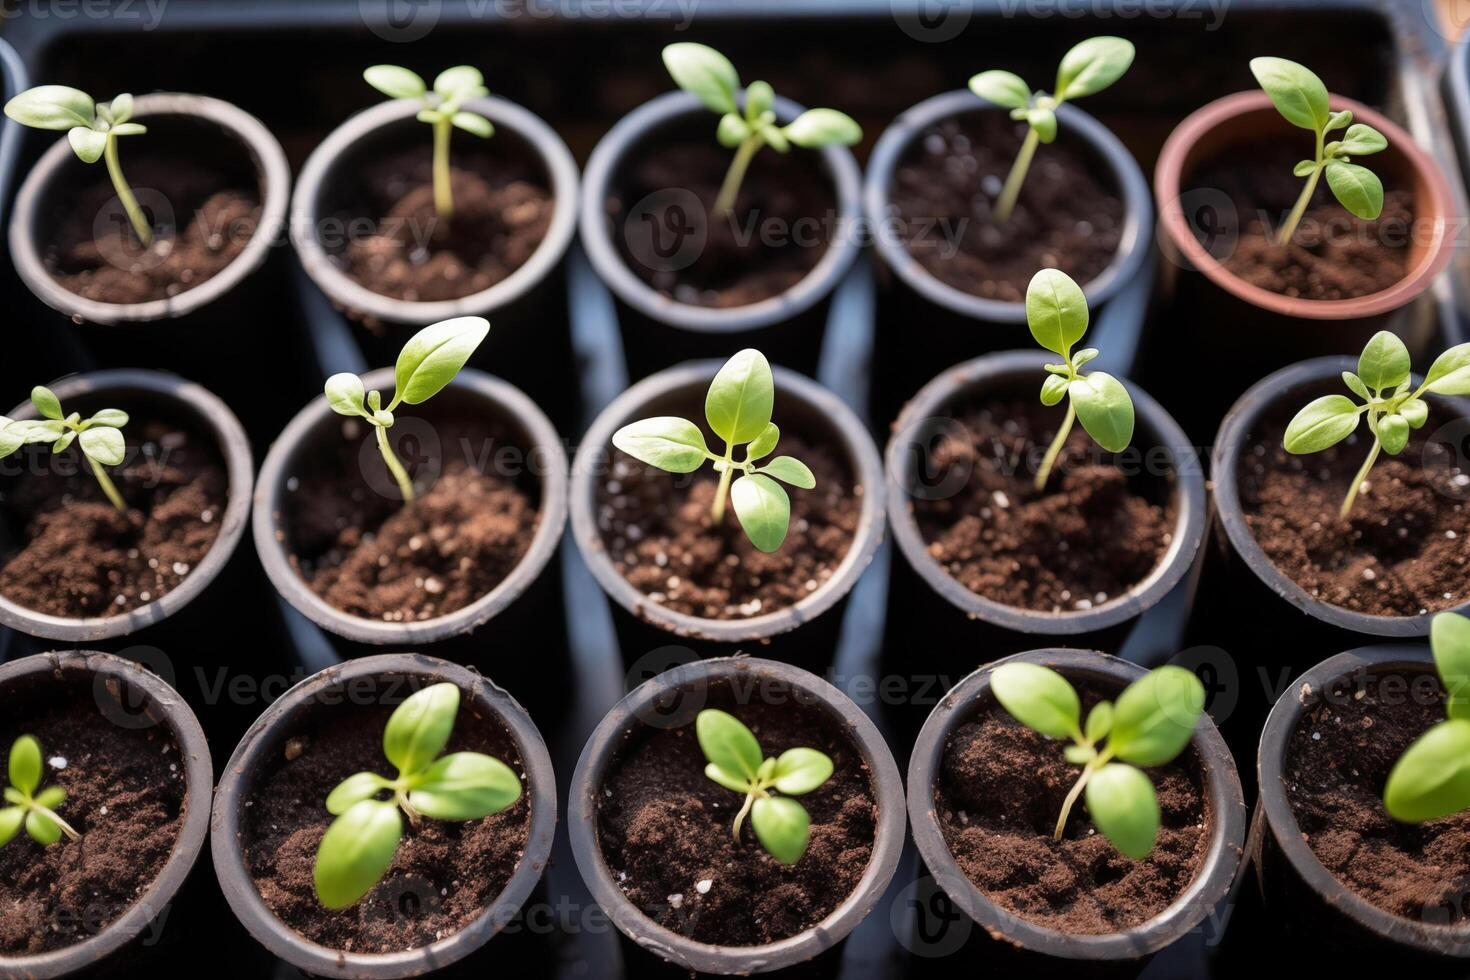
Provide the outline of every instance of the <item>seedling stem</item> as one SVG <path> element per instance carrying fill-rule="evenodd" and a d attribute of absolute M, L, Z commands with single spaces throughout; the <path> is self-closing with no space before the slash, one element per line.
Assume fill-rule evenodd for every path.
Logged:
<path fill-rule="evenodd" d="M 721 217 L 726 217 L 732 212 L 742 183 L 751 160 L 764 143 L 763 137 L 757 133 L 745 138 L 740 144 L 722 185 L 714 207 L 716 214 Z"/>
<path fill-rule="evenodd" d="M 1034 129 L 1028 129 L 1026 137 L 1009 173 L 996 206 L 995 213 L 996 220 L 1003 224 L 1009 221 L 1036 150 L 1040 142 L 1039 133 Z"/>

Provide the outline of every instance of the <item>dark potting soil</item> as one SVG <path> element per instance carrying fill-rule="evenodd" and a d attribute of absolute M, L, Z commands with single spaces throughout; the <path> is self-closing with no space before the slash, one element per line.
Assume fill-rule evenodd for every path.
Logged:
<path fill-rule="evenodd" d="M 232 178 L 181 155 L 155 154 L 132 159 L 127 145 L 122 151 L 124 172 L 144 210 L 154 222 L 154 242 L 146 250 L 138 240 L 101 165 L 88 168 L 90 180 L 66 213 L 54 240 L 41 243 L 45 266 L 61 286 L 84 298 L 106 303 L 133 304 L 174 297 L 218 275 L 239 256 L 255 233 L 262 212 L 257 188 L 237 185 Z M 157 194 L 169 205 L 163 209 Z"/>
<path fill-rule="evenodd" d="M 1209 166 L 1189 178 L 1192 194 L 1223 194 L 1235 211 L 1234 221 L 1223 215 L 1218 226 L 1193 228 L 1197 237 L 1235 276 L 1264 289 L 1287 296 L 1318 300 L 1338 300 L 1364 296 L 1387 288 L 1406 276 L 1415 215 L 1412 192 L 1386 179 L 1384 207 L 1378 220 L 1360 220 L 1336 202 L 1323 176 L 1290 244 L 1276 245 L 1275 236 L 1305 186 L 1305 179 L 1293 176 L 1292 166 L 1305 155 L 1274 140 L 1239 148 L 1227 165 Z M 1229 230 L 1239 228 L 1232 249 L 1221 255 L 1230 244 Z"/>
<path fill-rule="evenodd" d="M 1402 824 L 1389 816 L 1382 803 L 1382 792 L 1393 765 L 1413 741 L 1444 718 L 1444 690 L 1432 672 L 1358 672 L 1334 683 L 1326 692 L 1303 685 L 1297 696 L 1305 707 L 1287 747 L 1283 775 L 1286 794 L 1303 836 L 1317 859 L 1349 888 L 1382 909 L 1417 922 L 1450 924 L 1458 920 L 1470 871 L 1470 814 L 1462 813 L 1419 825 Z"/>
<path fill-rule="evenodd" d="M 99 711 L 89 683 L 66 686 L 66 697 L 22 698 L 8 705 L 0 739 L 7 752 L 17 737 L 27 733 L 39 739 L 44 761 L 42 786 L 60 786 L 68 796 L 55 812 L 82 836 L 42 848 L 22 830 L 0 853 L 0 954 L 33 955 L 87 940 L 118 919 L 159 876 L 178 840 L 187 803 L 184 764 L 166 726 L 139 728 L 114 724 Z"/>
<path fill-rule="evenodd" d="M 0 565 L 0 592 L 21 606 L 51 615 L 80 618 L 117 615 L 154 601 L 176 588 L 205 558 L 218 536 L 230 489 L 224 463 L 212 439 L 178 425 L 136 419 L 123 430 L 129 453 L 122 466 L 107 469 L 129 508 L 122 514 L 108 501 L 79 448 L 75 445 L 56 457 L 45 444 L 26 447 L 10 461 L 21 463 L 21 473 L 0 485 L 10 547 Z"/>
<path fill-rule="evenodd" d="M 326 796 L 345 778 L 363 770 L 393 775 L 382 749 L 383 731 L 393 707 L 344 702 L 317 711 L 292 732 L 273 768 L 263 774 L 244 803 L 240 838 L 247 868 L 264 902 L 278 918 L 305 937 L 329 948 L 358 953 L 383 953 L 418 948 L 461 931 L 493 903 L 517 869 L 529 836 L 530 807 L 522 760 L 512 737 L 499 718 L 481 713 L 467 695 L 463 698 L 446 752 L 475 751 L 493 756 L 512 768 L 523 779 L 523 796 L 509 809 L 482 819 L 461 823 L 424 819 L 415 828 L 405 817 L 403 838 L 387 875 L 361 902 L 347 909 L 335 911 L 324 908 L 315 894 L 314 869 L 319 842 L 333 819 L 325 807 Z"/>
<path fill-rule="evenodd" d="M 1315 598 L 1345 608 L 1373 615 L 1414 616 L 1460 605 L 1470 587 L 1470 480 L 1451 444 L 1427 438 L 1454 418 L 1451 412 L 1430 397 L 1431 418 L 1398 457 L 1380 456 L 1346 520 L 1339 518 L 1339 507 L 1372 444 L 1363 427 L 1349 439 L 1323 452 L 1300 457 L 1286 453 L 1281 443 L 1290 411 L 1311 399 L 1304 394 L 1288 411 L 1269 418 L 1251 438 L 1239 462 L 1238 487 L 1247 527 L 1273 564 Z"/>
<path fill-rule="evenodd" d="M 786 487 L 793 511 L 787 537 L 776 553 L 763 554 L 749 541 L 728 504 L 723 524 L 711 527 L 710 513 L 718 488 L 718 477 L 708 468 L 691 477 L 675 475 L 647 466 L 614 449 L 609 476 L 597 485 L 597 521 L 602 540 L 615 569 L 654 603 L 681 613 L 711 619 L 740 619 L 770 613 L 793 605 L 826 582 L 845 558 L 859 527 L 864 487 L 856 486 L 841 458 L 827 449 L 784 434 L 775 453 L 794 456 L 809 465 L 817 481 L 814 490 Z"/>
<path fill-rule="evenodd" d="M 1071 434 L 1043 493 L 1034 490 L 1034 475 L 1066 411 L 1017 399 L 992 401 L 957 415 L 960 425 L 951 427 L 929 456 L 928 472 L 949 480 L 968 473 L 964 486 L 951 495 L 930 499 L 916 495 L 910 504 L 931 556 L 954 578 L 974 593 L 1008 605 L 1050 612 L 1085 611 L 1119 596 L 1152 573 L 1171 542 L 1174 523 L 1173 504 L 1146 498 L 1118 466 L 1117 458 L 1100 450 L 1077 424 Z M 1150 476 L 1158 484 L 1172 477 Z"/>
<path fill-rule="evenodd" d="M 447 222 L 439 217 L 434 202 L 431 149 L 427 144 L 366 165 L 355 189 L 347 198 L 353 219 L 370 218 L 374 223 L 370 234 L 351 234 L 339 259 L 346 273 L 367 289 L 399 300 L 427 302 L 461 298 L 490 288 L 523 266 L 545 238 L 555 205 L 540 162 L 499 133 L 490 139 L 491 148 L 476 150 L 456 146 L 451 156 L 451 189 L 455 211 Z"/>
<path fill-rule="evenodd" d="M 819 923 L 850 895 L 867 869 L 876 835 L 877 811 L 868 768 L 852 739 L 824 709 L 784 685 L 752 677 L 710 687 L 705 705 L 730 711 L 754 732 L 766 756 L 776 756 L 790 747 L 810 747 L 826 753 L 834 763 L 834 775 L 818 789 L 798 799 L 811 817 L 809 849 L 795 865 L 783 866 L 763 850 L 746 820 L 739 843 L 732 836 L 733 821 L 745 798 L 708 780 L 693 722 L 674 728 L 641 727 L 629 736 L 605 776 L 598 811 L 599 844 L 611 871 L 632 904 L 659 924 L 698 942 L 734 946 L 762 945 L 791 937 Z"/>
<path fill-rule="evenodd" d="M 698 138 L 666 138 L 655 148 L 646 148 L 617 178 L 606 206 L 614 241 L 628 267 L 654 289 L 681 303 L 711 307 L 742 307 L 782 294 L 806 277 L 821 259 L 837 229 L 836 196 L 819 152 L 797 151 L 782 155 L 766 147 L 751 162 L 730 216 L 714 216 L 712 209 L 734 152 L 716 145 L 710 132 L 700 129 Z"/>
<path fill-rule="evenodd" d="M 1026 127 L 998 111 L 979 111 L 943 121 L 931 127 L 915 141 L 895 170 L 888 211 L 908 251 L 931 275 L 964 292 L 999 301 L 1022 302 L 1030 279 L 1042 268 L 1057 268 L 1084 284 L 1099 276 L 1113 260 L 1124 228 L 1124 205 L 1109 177 L 1102 175 L 1063 130 L 1056 143 L 1039 146 L 1009 221 L 1002 225 L 992 218 L 992 209 L 1024 138 Z"/>
<path fill-rule="evenodd" d="M 1122 855 L 1094 828 L 1082 799 L 1072 808 L 1062 842 L 1052 840 L 1064 800 L 1082 771 L 1062 758 L 1063 742 L 1042 736 L 1021 725 L 989 698 L 970 721 L 954 732 L 945 748 L 934 800 L 947 846 L 964 874 L 992 901 L 1020 918 L 1067 933 L 1100 935 L 1138 926 L 1166 910 L 1193 881 L 1207 848 L 1210 813 L 1197 758 L 1190 748 L 1169 764 L 1146 770 L 1156 789 L 1162 823 L 1154 850 L 1141 862 Z M 1077 685 L 1085 714 L 1096 701 L 1118 694 L 1083 684 Z"/>

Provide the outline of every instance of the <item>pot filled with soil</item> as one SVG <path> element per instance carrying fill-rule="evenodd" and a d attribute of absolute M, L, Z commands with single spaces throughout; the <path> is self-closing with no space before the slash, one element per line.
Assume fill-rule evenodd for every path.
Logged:
<path fill-rule="evenodd" d="M 173 689 L 139 666 L 101 652 L 69 651 L 28 656 L 0 665 L 0 692 L 8 704 L 0 739 L 11 762 L 5 808 L 0 810 L 0 827 L 8 841 L 0 849 L 0 899 L 7 910 L 0 931 L 0 971 L 9 976 L 45 978 L 76 974 L 105 961 L 120 971 L 141 970 L 178 944 L 179 935 L 201 926 L 181 892 L 206 837 L 213 773 L 208 745 L 193 712 Z M 28 738 L 34 753 L 17 772 L 17 745 Z"/>
<path fill-rule="evenodd" d="M 726 975 L 765 972 L 814 961 L 805 968 L 815 975 L 830 974 L 841 955 L 833 950 L 871 912 L 894 873 L 904 839 L 902 783 L 890 753 L 873 723 L 845 695 L 810 673 L 778 662 L 739 657 L 706 660 L 668 670 L 630 692 L 604 719 L 584 748 L 570 787 L 569 824 L 574 857 L 595 899 L 629 941 L 629 973 L 650 970 L 658 958 L 685 970 Z M 800 761 L 818 770 L 814 777 L 765 787 L 750 813 L 734 824 L 745 794 L 705 775 L 718 739 L 706 726 L 714 720 L 749 739 L 745 751 L 772 757 L 766 767 L 780 777 Z M 797 846 L 768 817 L 796 810 Z"/>
<path fill-rule="evenodd" d="M 471 669 L 414 653 L 367 657 L 330 668 L 297 685 L 268 708 L 235 750 L 220 784 L 212 817 L 213 859 L 221 888 L 236 916 L 270 953 L 315 976 L 397 979 L 447 967 L 474 954 L 507 926 L 536 887 L 550 852 L 556 817 L 556 796 L 548 752 L 530 716 L 507 693 Z M 476 780 L 491 772 L 478 804 L 433 775 L 446 766 Z M 354 866 L 338 845 L 357 843 L 378 855 L 367 867 Z M 400 789 L 387 774 L 361 793 L 338 785 L 396 771 L 398 780 L 423 771 Z M 409 738 L 401 711 L 429 721 Z M 398 831 L 385 842 L 373 835 L 383 822 Z M 520 940 L 505 937 L 492 948 L 503 950 Z"/>

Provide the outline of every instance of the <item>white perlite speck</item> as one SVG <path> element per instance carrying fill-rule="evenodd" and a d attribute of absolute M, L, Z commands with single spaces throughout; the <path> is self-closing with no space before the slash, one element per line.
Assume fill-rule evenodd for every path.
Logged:
<path fill-rule="evenodd" d="M 48 765 L 52 768 L 58 770 L 65 770 L 68 765 L 68 760 L 62 756 L 58 755 L 51 757 L 48 761 Z"/>
<path fill-rule="evenodd" d="M 703 895 L 708 893 L 712 886 L 712 879 L 705 879 L 696 883 L 695 889 L 699 894 Z"/>

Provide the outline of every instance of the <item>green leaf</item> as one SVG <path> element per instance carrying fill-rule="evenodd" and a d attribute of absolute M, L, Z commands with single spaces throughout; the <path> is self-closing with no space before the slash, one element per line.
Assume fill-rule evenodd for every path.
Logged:
<path fill-rule="evenodd" d="M 126 445 L 123 435 L 118 429 L 104 426 L 85 430 L 81 432 L 78 438 L 83 452 L 89 457 L 106 466 L 118 466 L 124 461 L 126 454 Z"/>
<path fill-rule="evenodd" d="M 1379 331 L 1370 339 L 1360 356 L 1358 364 L 1358 375 L 1368 387 L 1380 391 L 1398 386 L 1408 380 L 1411 369 L 1410 353 L 1404 343 L 1393 332 Z"/>
<path fill-rule="evenodd" d="M 368 413 L 364 410 L 365 386 L 358 375 L 350 373 L 340 373 L 332 375 L 325 383 L 325 395 L 332 410 L 338 414 L 346 416 L 360 416 L 367 417 Z"/>
<path fill-rule="evenodd" d="M 1317 168 L 1317 163 L 1312 160 L 1302 160 L 1293 166 L 1293 175 L 1299 177 L 1306 177 L 1311 175 Z"/>
<path fill-rule="evenodd" d="M 1068 388 L 1068 383 L 1066 378 L 1050 373 L 1043 381 L 1040 397 L 1042 404 L 1049 407 L 1058 404 L 1066 395 Z"/>
<path fill-rule="evenodd" d="M 752 780 L 763 763 L 760 747 L 753 733 L 733 715 L 718 709 L 703 709 L 696 718 L 696 734 L 698 742 L 707 760 L 731 776 L 739 775 Z"/>
<path fill-rule="evenodd" d="M 68 131 L 67 137 L 70 144 L 77 157 L 86 163 L 93 163 L 102 158 L 106 148 L 108 138 L 106 134 L 98 132 L 86 127 L 77 127 Z"/>
<path fill-rule="evenodd" d="M 18 806 L 0 809 L 0 848 L 10 842 L 19 832 L 25 821 L 26 810 Z"/>
<path fill-rule="evenodd" d="M 1470 394 L 1470 343 L 1464 343 L 1448 349 L 1434 361 L 1425 379 L 1425 390 L 1452 395 L 1463 395 Z"/>
<path fill-rule="evenodd" d="M 422 772 L 443 751 L 453 728 L 460 701 L 460 692 L 456 684 L 441 682 L 420 690 L 405 700 L 391 715 L 384 733 L 384 753 L 404 776 Z"/>
<path fill-rule="evenodd" d="M 1101 447 L 1111 452 L 1121 452 L 1131 441 L 1135 424 L 1135 413 L 1131 398 L 1122 383 L 1105 372 L 1094 372 L 1069 383 L 1068 392 L 1083 428 Z"/>
<path fill-rule="evenodd" d="M 849 116 L 831 108 L 817 108 L 805 111 L 781 130 L 792 143 L 805 148 L 819 148 L 829 146 L 852 146 L 862 139 L 861 127 Z"/>
<path fill-rule="evenodd" d="M 746 462 L 751 463 L 763 458 L 773 451 L 779 441 L 780 435 L 780 430 L 774 423 L 770 423 L 755 440 L 751 441 L 746 448 Z"/>
<path fill-rule="evenodd" d="M 33 405 L 40 414 L 48 419 L 60 421 L 64 418 L 59 401 L 54 393 L 49 389 L 43 386 L 37 386 L 32 389 L 31 398 Z"/>
<path fill-rule="evenodd" d="M 1259 57 L 1251 60 L 1249 68 L 1280 114 L 1291 124 L 1314 132 L 1325 128 L 1330 119 L 1329 94 L 1319 77 L 1303 66 L 1285 59 L 1273 57 Z"/>
<path fill-rule="evenodd" d="M 451 118 L 451 123 L 456 127 L 480 137 L 485 138 L 492 136 L 494 129 L 492 123 L 487 119 L 477 114 L 465 111 L 454 112 Z"/>
<path fill-rule="evenodd" d="M 1371 400 L 1372 396 L 1364 382 L 1355 373 L 1344 371 L 1341 375 L 1344 382 L 1356 395 L 1366 400 Z"/>
<path fill-rule="evenodd" d="M 1129 765 L 1111 763 L 1105 765 L 1092 776 L 1085 788 L 1085 799 L 1090 817 L 1098 829 L 1124 855 L 1137 860 L 1145 859 L 1152 850 L 1157 838 L 1160 822 L 1160 813 L 1155 791 L 1148 777 L 1140 770 Z"/>
<path fill-rule="evenodd" d="M 3 790 L 3 797 L 6 802 L 16 805 L 21 805 L 29 801 L 28 797 L 18 789 L 12 786 L 5 786 Z"/>
<path fill-rule="evenodd" d="M 975 75 L 969 81 L 969 87 L 974 94 L 997 106 L 1012 109 L 1029 107 L 1032 91 L 1018 75 L 1002 70 L 988 70 Z"/>
<path fill-rule="evenodd" d="M 1086 765 L 1097 757 L 1097 750 L 1091 747 L 1077 744 L 1069 744 L 1063 747 L 1064 758 L 1070 763 L 1076 765 Z"/>
<path fill-rule="evenodd" d="M 1037 664 L 1013 661 L 996 668 L 991 677 L 990 686 L 999 702 L 1018 722 L 1039 733 L 1054 738 L 1067 738 L 1080 736 L 1080 702 L 1074 689 L 1058 671 Z"/>
<path fill-rule="evenodd" d="M 1436 615 L 1431 622 L 1430 642 L 1438 673 L 1447 693 L 1446 712 L 1450 718 L 1470 721 L 1470 619 L 1452 612 L 1444 612 Z"/>
<path fill-rule="evenodd" d="M 763 124 L 758 127 L 759 131 L 770 147 L 780 153 L 787 153 L 790 148 L 790 140 L 783 129 L 773 124 Z"/>
<path fill-rule="evenodd" d="M 1057 121 L 1053 110 L 1045 107 L 1036 107 L 1027 110 L 1026 119 L 1029 127 L 1036 133 L 1041 143 L 1048 144 L 1054 142 L 1057 132 Z"/>
<path fill-rule="evenodd" d="M 803 795 L 816 789 L 825 783 L 832 775 L 834 767 L 830 758 L 822 752 L 808 748 L 794 748 L 784 752 L 776 759 L 772 775 L 775 788 L 782 793 L 790 795 Z"/>
<path fill-rule="evenodd" d="M 410 804 L 421 813 L 433 819 L 456 821 L 476 820 L 502 811 L 514 804 L 521 796 L 521 780 L 508 765 L 490 756 L 474 752 L 461 752 L 448 755 L 438 760 L 415 781 L 415 787 L 409 794 Z"/>
<path fill-rule="evenodd" d="M 617 430 L 612 437 L 613 444 L 620 450 L 647 464 L 672 473 L 693 473 L 711 457 L 702 434 L 694 423 L 678 417 L 655 417 L 634 422 Z"/>
<path fill-rule="evenodd" d="M 439 322 L 423 329 L 408 341 L 398 357 L 395 369 L 396 399 L 411 405 L 419 404 L 436 394 L 451 382 L 489 332 L 490 323 L 482 317 L 466 316 Z"/>
<path fill-rule="evenodd" d="M 1073 47 L 1063 58 L 1059 66 L 1055 95 L 1058 100 L 1079 98 L 1096 93 L 1114 84 L 1130 67 L 1135 55 L 1134 45 L 1125 39 L 1109 36 L 1101 36 L 1085 40 Z"/>
<path fill-rule="evenodd" d="M 35 802 L 42 807 L 53 810 L 62 805 L 68 797 L 65 790 L 58 786 L 51 786 L 40 791 L 35 797 Z"/>
<path fill-rule="evenodd" d="M 753 121 L 758 120 L 764 113 L 773 111 L 775 93 L 771 86 L 765 81 L 758 80 L 751 83 L 747 88 L 745 94 L 745 117 Z"/>
<path fill-rule="evenodd" d="M 788 865 L 795 864 L 805 852 L 808 844 L 810 819 L 805 809 L 796 801 L 787 797 L 764 797 L 756 800 L 751 815 L 752 826 L 761 844 L 778 862 Z"/>
<path fill-rule="evenodd" d="M 0 415 L 0 458 L 7 457 L 26 444 L 25 429 L 20 427 L 15 427 L 13 420 Z"/>
<path fill-rule="evenodd" d="M 1096 743 L 1105 738 L 1111 729 L 1114 715 L 1114 709 L 1112 703 L 1108 701 L 1101 701 L 1094 705 L 1088 714 L 1085 726 L 1085 735 L 1088 742 Z"/>
<path fill-rule="evenodd" d="M 1287 452 L 1298 455 L 1319 452 L 1345 439 L 1358 425 L 1359 409 L 1351 400 L 1341 395 L 1327 395 L 1315 399 L 1298 412 L 1289 423 L 1282 443 Z"/>
<path fill-rule="evenodd" d="M 1431 728 L 1410 745 L 1391 770 L 1384 791 L 1384 804 L 1390 815 L 1401 822 L 1420 823 L 1457 813 L 1470 807 L 1470 720 L 1454 717 Z"/>
<path fill-rule="evenodd" d="M 1345 134 L 1339 146 L 1339 151 L 1356 156 L 1376 153 L 1385 150 L 1388 145 L 1386 138 L 1378 131 L 1365 124 L 1357 124 L 1350 127 Z"/>
<path fill-rule="evenodd" d="M 40 745 L 35 737 L 28 735 L 22 735 L 13 743 L 10 751 L 8 772 L 10 785 L 27 795 L 33 794 L 39 786 L 42 778 L 42 754 Z"/>
<path fill-rule="evenodd" d="M 52 445 L 51 450 L 54 453 L 59 453 L 65 451 L 72 443 L 78 434 L 76 430 L 68 430 L 63 432 L 59 439 Z"/>
<path fill-rule="evenodd" d="M 1324 131 L 1329 132 L 1348 126 L 1353 121 L 1353 113 L 1347 109 L 1330 113 L 1329 120 Z"/>
<path fill-rule="evenodd" d="M 798 488 L 810 490 L 816 487 L 815 476 L 806 464 L 791 456 L 782 455 L 775 458 L 755 472 L 768 475 Z"/>
<path fill-rule="evenodd" d="M 1359 218 L 1370 220 L 1378 218 L 1382 211 L 1384 194 L 1381 182 L 1377 176 L 1364 167 L 1338 160 L 1328 162 L 1325 171 L 1327 182 L 1337 200 L 1350 212 Z"/>
<path fill-rule="evenodd" d="M 397 806 L 390 802 L 367 800 L 358 803 L 333 821 L 324 835 L 318 850 L 314 873 L 316 892 L 323 905 L 330 909 L 347 908 L 360 900 L 383 878 L 392 862 L 402 836 L 402 822 Z"/>
<path fill-rule="evenodd" d="M 108 110 L 112 118 L 113 128 L 128 121 L 132 117 L 134 110 L 134 97 L 128 93 L 123 93 L 114 97 L 108 105 Z"/>
<path fill-rule="evenodd" d="M 751 130 L 747 122 L 735 113 L 726 113 L 721 118 L 717 128 L 717 141 L 723 146 L 730 148 L 736 147 L 750 135 Z"/>
<path fill-rule="evenodd" d="M 129 421 L 129 416 L 126 412 L 116 409 L 102 409 L 89 418 L 86 424 L 91 425 L 121 428 L 127 425 Z"/>
<path fill-rule="evenodd" d="M 1410 427 L 1407 419 L 1397 414 L 1388 414 L 1379 418 L 1376 428 L 1376 432 L 1383 449 L 1391 455 L 1397 455 L 1406 447 L 1410 433 Z"/>
<path fill-rule="evenodd" d="M 1074 369 L 1079 370 L 1088 363 L 1096 358 L 1100 355 L 1100 351 L 1095 348 L 1085 348 L 1072 355 L 1072 364 Z"/>
<path fill-rule="evenodd" d="M 28 835 L 35 841 L 43 846 L 50 846 L 58 842 L 61 838 L 63 833 L 58 824 L 48 816 L 37 810 L 32 809 L 27 813 L 25 825 Z"/>
<path fill-rule="evenodd" d="M 772 553 L 779 549 L 787 534 L 790 517 L 790 502 L 786 491 L 776 482 L 761 472 L 739 477 L 730 488 L 731 502 L 743 530 L 757 549 L 765 553 Z"/>
<path fill-rule="evenodd" d="M 762 353 L 753 349 L 746 349 L 739 352 L 723 365 L 710 385 L 705 404 L 706 419 L 714 433 L 730 445 L 742 445 L 753 441 L 762 434 L 771 420 L 774 404 L 774 381 L 768 361 Z"/>
<path fill-rule="evenodd" d="M 392 98 L 423 98 L 427 92 L 427 86 L 422 77 L 409 69 L 392 65 L 376 65 L 366 69 L 363 74 L 364 80 L 375 89 Z"/>
<path fill-rule="evenodd" d="M 1203 710 L 1205 697 L 1203 685 L 1191 671 L 1177 666 L 1164 666 L 1151 671 L 1128 686 L 1115 702 L 1113 723 L 1108 745 L 1119 759 L 1144 767 L 1164 764 L 1176 757 L 1189 742 Z"/>
<path fill-rule="evenodd" d="M 329 794 L 325 803 L 326 810 L 336 817 L 344 814 L 359 802 L 372 799 L 389 786 L 389 781 L 376 773 L 368 772 L 359 772 L 342 781 Z"/>
<path fill-rule="evenodd" d="M 723 787 L 741 793 L 748 793 L 750 789 L 749 780 L 737 776 L 726 771 L 713 763 L 709 763 L 705 769 L 706 776 Z"/>
<path fill-rule="evenodd" d="M 433 90 L 448 105 L 456 106 L 470 98 L 488 94 L 482 73 L 472 66 L 456 66 L 444 70 L 436 78 L 433 84 Z"/>
<path fill-rule="evenodd" d="M 729 60 L 717 51 L 705 45 L 689 42 L 682 42 L 665 46 L 662 55 L 664 64 L 678 87 L 697 96 L 706 107 L 717 113 L 738 113 L 734 94 L 740 87 L 739 75 Z"/>
<path fill-rule="evenodd" d="M 1405 418 L 1413 429 L 1421 429 L 1428 419 L 1428 405 L 1423 400 L 1411 398 L 1402 403 L 1399 407 L 1399 414 Z"/>
<path fill-rule="evenodd" d="M 1028 285 L 1025 304 L 1028 326 L 1033 336 L 1041 346 L 1065 357 L 1086 332 L 1089 322 L 1089 313 L 1086 299 L 1081 288 L 1070 277 L 1056 269 L 1044 269 L 1035 274 Z"/>
<path fill-rule="evenodd" d="M 129 122 L 113 126 L 110 131 L 113 136 L 141 135 L 147 133 L 146 126 L 136 123 Z"/>
<path fill-rule="evenodd" d="M 22 92 L 8 101 L 5 107 L 5 115 L 24 125 L 45 130 L 67 130 L 77 126 L 91 127 L 96 113 L 94 102 L 88 94 L 77 89 L 58 85 L 42 85 Z"/>

